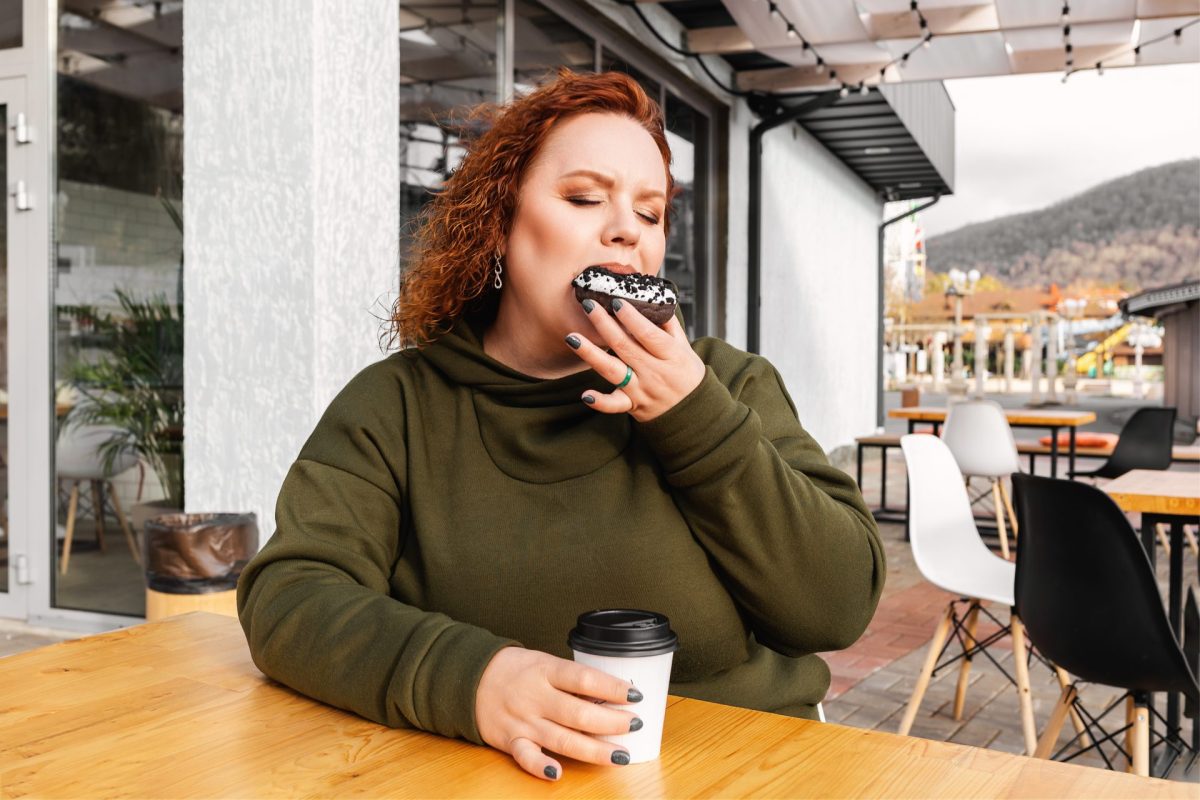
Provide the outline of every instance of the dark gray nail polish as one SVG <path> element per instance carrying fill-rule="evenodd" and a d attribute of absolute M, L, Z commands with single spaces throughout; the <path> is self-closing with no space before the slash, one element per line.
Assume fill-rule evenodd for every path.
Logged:
<path fill-rule="evenodd" d="M 629 731 L 634 732 L 638 731 L 642 729 L 644 725 L 643 721 L 639 718 L 635 717 L 630 721 Z"/>
<path fill-rule="evenodd" d="M 589 298 L 582 301 L 582 305 L 586 313 L 591 313 L 594 309 L 596 305 L 594 301 Z"/>
<path fill-rule="evenodd" d="M 614 298 L 612 301 L 612 311 L 615 313 L 619 311 L 623 307 L 624 303 L 619 299 Z"/>
<path fill-rule="evenodd" d="M 584 395 L 582 399 L 586 404 L 590 405 L 594 405 L 596 401 L 595 396 L 588 394 L 590 395 Z"/>
<path fill-rule="evenodd" d="M 566 343 L 574 349 L 579 349 L 582 343 L 579 337 L 572 334 L 565 337 Z"/>
<path fill-rule="evenodd" d="M 614 764 L 621 765 L 628 765 L 630 761 L 630 756 L 628 752 L 618 750 L 612 753 L 611 759 Z"/>
<path fill-rule="evenodd" d="M 630 688 L 627 694 L 627 699 L 629 703 L 636 703 L 640 702 L 644 699 L 642 693 L 635 688 Z"/>
<path fill-rule="evenodd" d="M 545 766 L 544 772 L 545 776 L 552 780 L 556 780 L 558 776 L 557 769 L 553 765 Z"/>

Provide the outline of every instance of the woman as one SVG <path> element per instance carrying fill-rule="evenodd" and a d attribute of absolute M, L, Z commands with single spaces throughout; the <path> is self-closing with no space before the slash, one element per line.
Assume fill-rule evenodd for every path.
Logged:
<path fill-rule="evenodd" d="M 563 773 L 552 752 L 599 764 L 627 764 L 628 754 L 595 737 L 639 728 L 636 686 L 572 662 L 565 638 L 579 613 L 605 607 L 645 608 L 668 615 L 680 640 L 671 689 L 681 695 L 811 718 L 829 683 L 828 667 L 813 653 L 847 647 L 867 626 L 883 584 L 884 560 L 875 525 L 851 479 L 833 467 L 800 425 L 780 377 L 767 361 L 710 338 L 689 343 L 677 317 L 656 327 L 627 303 L 614 312 L 575 300 L 570 282 L 589 265 L 653 275 L 662 268 L 672 185 L 661 111 L 623 74 L 575 75 L 563 70 L 556 80 L 500 110 L 430 206 L 397 305 L 394 328 L 409 347 L 360 372 L 333 401 L 289 472 L 277 503 L 277 532 L 245 570 L 238 591 L 239 612 L 255 662 L 264 673 L 312 697 L 391 726 L 409 726 L 494 746 L 535 776 L 555 780 Z M 628 711 L 593 704 L 583 697 L 624 704 Z"/>

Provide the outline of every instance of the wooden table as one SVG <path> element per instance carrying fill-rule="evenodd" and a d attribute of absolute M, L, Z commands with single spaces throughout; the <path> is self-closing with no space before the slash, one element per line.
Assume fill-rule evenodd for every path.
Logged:
<path fill-rule="evenodd" d="M 1051 430 L 1051 477 L 1057 477 L 1058 432 L 1065 427 L 1069 432 L 1068 457 L 1068 472 L 1074 472 L 1076 453 L 1076 432 L 1078 427 L 1095 421 L 1097 416 L 1093 412 L 1022 408 L 1018 409 L 1003 409 L 1010 426 L 1016 428 L 1041 428 Z M 908 420 L 908 433 L 914 432 L 916 424 L 924 422 L 933 424 L 933 434 L 937 434 L 948 413 L 948 407 L 909 407 L 891 409 L 888 413 L 889 417 Z"/>
<path fill-rule="evenodd" d="M 528 775 L 498 751 L 416 731 L 389 729 L 309 699 L 265 679 L 252 664 L 237 620 L 216 615 L 195 613 L 102 635 L 87 637 L 0 659 L 0 790 L 4 797 L 402 797 L 745 797 L 820 796 L 955 797 L 1194 797 L 1194 786 L 963 746 L 813 722 L 681 698 L 670 699 L 662 757 L 657 762 L 621 767 L 588 765 L 566 760 L 562 779 L 553 784 Z"/>
<path fill-rule="evenodd" d="M 1178 639 L 1182 642 L 1183 530 L 1185 524 L 1197 522 L 1200 517 L 1200 473 L 1160 470 L 1133 470 L 1105 484 L 1102 488 L 1124 512 L 1141 512 L 1142 541 L 1152 566 L 1156 560 L 1156 526 L 1162 522 L 1170 526 L 1170 549 L 1167 613 L 1170 624 Z M 1167 711 L 1168 731 L 1179 725 L 1179 695 L 1169 692 Z M 1200 724 L 1194 730 L 1194 740 L 1200 744 Z"/>

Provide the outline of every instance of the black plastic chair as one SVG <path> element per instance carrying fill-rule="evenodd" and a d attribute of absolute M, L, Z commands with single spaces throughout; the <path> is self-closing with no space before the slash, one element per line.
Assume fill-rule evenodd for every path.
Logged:
<path fill-rule="evenodd" d="M 1137 410 L 1129 419 L 1121 430 L 1117 444 L 1105 463 L 1095 470 L 1070 472 L 1069 477 L 1117 478 L 1133 469 L 1168 469 L 1171 463 L 1176 409 L 1143 407 Z"/>
<path fill-rule="evenodd" d="M 1200 686 L 1169 624 L 1152 568 L 1139 538 L 1122 511 L 1103 491 L 1085 483 L 1018 474 L 1012 477 L 1022 541 L 1016 564 L 1015 607 L 1033 642 L 1045 657 L 1081 680 L 1127 689 L 1127 693 L 1094 718 L 1079 702 L 1075 684 L 1066 686 L 1039 741 L 1035 756 L 1049 759 L 1068 711 L 1075 710 L 1087 720 L 1092 744 L 1061 760 L 1068 760 L 1095 747 L 1111 769 L 1113 765 L 1100 745 L 1125 732 L 1125 746 L 1116 745 L 1132 763 L 1137 774 L 1149 775 L 1150 730 L 1148 704 L 1149 692 L 1179 692 L 1194 700 L 1200 699 Z M 1126 700 L 1126 725 L 1110 734 L 1100 721 L 1122 700 Z M 1061 757 L 1079 736 L 1054 755 Z M 1174 743 L 1178 744 L 1178 731 L 1171 731 Z"/>

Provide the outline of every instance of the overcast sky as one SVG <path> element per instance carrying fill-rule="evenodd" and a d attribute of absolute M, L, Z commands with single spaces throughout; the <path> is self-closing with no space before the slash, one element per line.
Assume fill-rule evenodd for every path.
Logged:
<path fill-rule="evenodd" d="M 1099 77 L 1092 71 L 1075 74 L 1063 85 L 1060 73 L 945 81 L 956 110 L 957 159 L 955 193 L 920 215 L 927 236 L 999 216 L 1037 209 L 1077 193 L 1106 180 L 1169 161 L 1200 156 L 1200 64 L 1108 69 Z"/>

